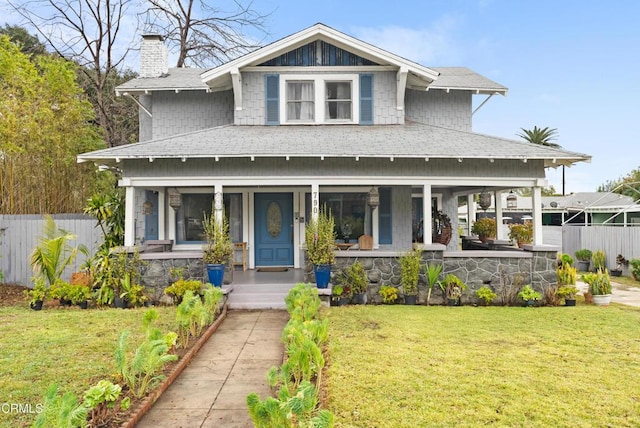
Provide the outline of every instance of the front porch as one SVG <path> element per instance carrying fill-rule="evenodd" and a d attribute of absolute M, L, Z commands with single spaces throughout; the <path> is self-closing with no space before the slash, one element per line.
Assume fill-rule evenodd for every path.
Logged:
<path fill-rule="evenodd" d="M 543 292 L 556 283 L 557 247 L 528 245 L 523 250 L 504 250 L 498 251 L 482 250 L 447 251 L 442 244 L 423 245 L 423 264 L 442 264 L 444 275 L 453 273 L 466 283 L 468 288 L 463 300 L 465 304 L 476 303 L 474 291 L 486 284 L 500 295 L 508 293 L 525 284 L 531 284 L 536 290 Z M 227 267 L 224 287 L 229 289 L 229 306 L 235 309 L 284 309 L 284 297 L 297 282 L 314 282 L 311 266 L 307 265 L 305 269 L 287 267 L 283 268 L 243 269 Z M 373 303 L 382 303 L 378 291 L 382 285 L 400 286 L 400 268 L 398 259 L 405 251 L 374 251 L 350 250 L 336 252 L 336 262 L 333 266 L 331 284 L 338 283 L 341 269 L 357 261 L 362 263 L 369 279 L 368 300 Z M 153 294 L 152 299 L 157 301 L 162 298 L 164 289 L 172 282 L 171 268 L 183 268 L 186 277 L 207 281 L 201 252 L 174 251 L 170 252 L 141 253 L 141 258 L 147 262 L 142 275 L 142 284 Z M 419 286 L 419 302 L 426 302 L 427 288 L 422 274 Z M 434 290 L 431 302 L 437 304 L 441 302 L 440 291 Z"/>

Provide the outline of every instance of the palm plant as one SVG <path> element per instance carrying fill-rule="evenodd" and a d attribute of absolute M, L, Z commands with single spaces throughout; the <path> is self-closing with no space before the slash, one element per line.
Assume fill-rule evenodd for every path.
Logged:
<path fill-rule="evenodd" d="M 560 148 L 562 147 L 558 144 L 550 142 L 557 137 L 558 133 L 556 128 L 548 128 L 550 127 L 540 128 L 534 126 L 533 130 L 528 130 L 524 128 L 520 128 L 522 132 L 517 135 L 530 143 L 554 148 Z"/>
<path fill-rule="evenodd" d="M 45 224 L 43 232 L 43 236 L 39 239 L 38 244 L 31 254 L 30 264 L 36 276 L 44 277 L 48 282 L 50 286 L 61 277 L 66 267 L 70 265 L 74 260 L 78 251 L 87 254 L 87 250 L 85 246 L 71 247 L 68 242 L 76 239 L 76 235 L 62 229 L 57 228 L 54 220 L 49 216 L 45 216 Z"/>

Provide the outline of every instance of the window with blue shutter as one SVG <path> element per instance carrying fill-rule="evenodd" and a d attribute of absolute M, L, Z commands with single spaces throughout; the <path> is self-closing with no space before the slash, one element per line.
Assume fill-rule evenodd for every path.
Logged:
<path fill-rule="evenodd" d="M 380 187 L 379 189 L 380 201 L 378 209 L 379 223 L 379 244 L 392 244 L 392 195 L 391 188 L 387 187 Z"/>
<path fill-rule="evenodd" d="M 374 121 L 373 114 L 373 74 L 360 74 L 360 118 L 359 123 L 362 125 L 372 125 Z"/>
<path fill-rule="evenodd" d="M 279 75 L 275 74 L 267 74 L 265 77 L 265 97 L 266 101 L 265 110 L 266 125 L 279 125 Z"/>

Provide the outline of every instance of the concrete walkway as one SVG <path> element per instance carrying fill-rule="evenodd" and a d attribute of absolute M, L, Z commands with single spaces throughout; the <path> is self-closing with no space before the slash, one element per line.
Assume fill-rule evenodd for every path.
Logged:
<path fill-rule="evenodd" d="M 265 310 L 261 311 L 229 311 L 226 319 L 171 386 L 166 391 L 136 426 L 141 428 L 242 427 L 253 427 L 246 406 L 246 398 L 249 393 L 256 392 L 263 399 L 271 393 L 266 381 L 266 374 L 270 367 L 281 365 L 284 349 L 280 338 L 284 327 L 289 317 L 286 311 Z"/>

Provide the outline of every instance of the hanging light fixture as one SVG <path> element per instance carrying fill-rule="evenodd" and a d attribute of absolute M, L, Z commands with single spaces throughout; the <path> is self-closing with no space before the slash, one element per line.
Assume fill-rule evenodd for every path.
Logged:
<path fill-rule="evenodd" d="M 512 189 L 508 195 L 506 199 L 507 205 L 507 209 L 517 209 L 517 197 L 514 193 Z"/>
<path fill-rule="evenodd" d="M 479 197 L 478 204 L 482 210 L 486 212 L 487 210 L 491 205 L 491 194 L 485 190 L 484 190 L 480 193 Z"/>
<path fill-rule="evenodd" d="M 173 188 L 168 190 L 169 202 L 169 206 L 171 206 L 176 212 L 181 206 L 181 195 L 177 188 Z"/>
<path fill-rule="evenodd" d="M 380 200 L 380 196 L 378 191 L 376 187 L 374 185 L 370 190 L 367 196 L 367 202 L 369 206 L 373 209 L 375 209 L 378 205 L 379 207 Z"/>
<path fill-rule="evenodd" d="M 147 200 L 143 203 L 142 208 L 142 214 L 145 215 L 149 215 L 153 214 L 153 210 L 154 206 L 152 202 L 149 200 Z"/>

